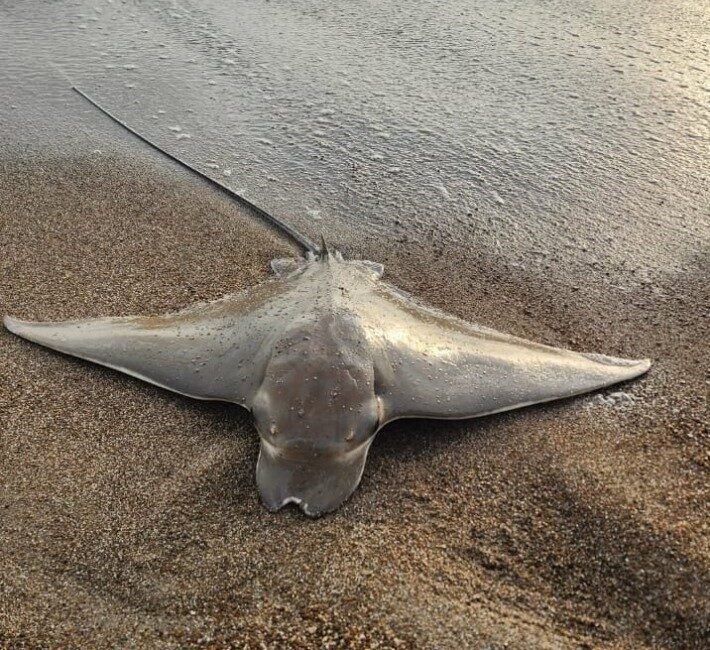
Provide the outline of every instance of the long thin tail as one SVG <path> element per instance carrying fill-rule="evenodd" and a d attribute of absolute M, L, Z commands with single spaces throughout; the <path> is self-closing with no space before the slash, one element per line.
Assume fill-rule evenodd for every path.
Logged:
<path fill-rule="evenodd" d="M 136 131 L 103 107 L 76 86 L 71 88 L 104 114 L 138 138 L 170 159 L 191 171 L 218 188 L 229 196 L 250 209 L 267 222 L 275 226 L 290 237 L 307 252 L 318 255 L 320 252 L 317 246 L 306 237 L 290 226 L 249 201 L 218 181 L 205 174 L 186 162 L 169 153 L 147 138 Z"/>

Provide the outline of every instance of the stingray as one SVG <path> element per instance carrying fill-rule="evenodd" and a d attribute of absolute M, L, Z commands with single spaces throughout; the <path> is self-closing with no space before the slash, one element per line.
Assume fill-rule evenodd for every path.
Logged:
<path fill-rule="evenodd" d="M 232 402 L 251 411 L 261 442 L 255 477 L 263 503 L 272 511 L 294 502 L 309 516 L 318 516 L 338 508 L 359 485 L 369 450 L 378 431 L 388 423 L 401 418 L 461 419 L 479 417 L 584 393 L 639 376 L 650 368 L 650 360 L 631 360 L 554 348 L 467 322 L 426 305 L 382 280 L 383 265 L 368 260 L 350 260 L 324 243 L 319 246 L 177 158 L 169 156 L 253 208 L 280 227 L 305 249 L 303 258 L 272 260 L 273 278 L 242 292 L 165 315 L 104 318 L 58 322 L 32 322 L 6 317 L 3 322 L 11 332 L 52 349 L 100 364 L 191 398 Z M 76 89 L 103 112 L 155 148 L 163 151 Z"/>

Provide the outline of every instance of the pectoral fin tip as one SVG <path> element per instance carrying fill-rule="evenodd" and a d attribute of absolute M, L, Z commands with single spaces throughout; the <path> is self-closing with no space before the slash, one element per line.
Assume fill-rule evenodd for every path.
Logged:
<path fill-rule="evenodd" d="M 23 326 L 31 322 L 22 320 L 9 316 L 5 316 L 3 319 L 3 323 L 6 329 L 15 334 L 20 334 Z"/>
<path fill-rule="evenodd" d="M 638 376 L 648 371 L 652 365 L 652 360 L 648 358 L 640 359 L 628 359 L 615 357 L 593 353 L 586 353 L 585 356 L 591 360 L 603 364 L 620 368 L 627 369 L 630 377 Z"/>

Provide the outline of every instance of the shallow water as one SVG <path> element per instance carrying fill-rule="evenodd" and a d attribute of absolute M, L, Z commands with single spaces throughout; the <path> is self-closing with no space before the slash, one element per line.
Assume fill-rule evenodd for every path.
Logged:
<path fill-rule="evenodd" d="M 402 235 L 408 247 L 427 257 L 440 247 L 476 248 L 514 264 L 525 258 L 527 268 L 544 268 L 551 253 L 565 248 L 570 263 L 583 263 L 591 256 L 613 267 L 626 264 L 652 274 L 696 255 L 708 237 L 707 194 L 710 11 L 706 3 L 694 1 L 664 4 L 595 2 L 576 6 L 557 1 L 414 2 L 333 4 L 205 1 L 127 2 L 5 3 L 0 11 L 0 109 L 4 152 L 91 153 L 96 147 L 81 136 L 89 132 L 106 141 L 106 149 L 137 156 L 144 145 L 123 134 L 67 88 L 74 82 L 127 122 L 315 238 L 324 230 L 343 248 L 367 252 L 363 241 Z"/>

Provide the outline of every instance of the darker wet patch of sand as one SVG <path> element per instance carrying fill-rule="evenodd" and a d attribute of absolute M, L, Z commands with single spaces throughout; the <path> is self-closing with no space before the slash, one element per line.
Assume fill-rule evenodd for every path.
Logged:
<path fill-rule="evenodd" d="M 685 271 L 637 287 L 622 299 L 608 285 L 624 281 L 624 270 L 579 270 L 540 275 L 498 265 L 494 256 L 454 248 L 437 259 L 354 234 L 342 247 L 388 263 L 388 279 L 456 315 L 549 343 L 625 356 L 653 356 L 656 364 L 647 378 L 591 396 L 469 422 L 403 421 L 387 427 L 376 440 L 361 486 L 340 511 L 314 522 L 292 507 L 271 515 L 259 503 L 253 474 L 259 445 L 248 414 L 235 407 L 190 401 L 106 369 L 56 354 L 0 331 L 0 604 L 0 647 L 273 647 L 702 648 L 708 631 L 707 439 L 704 431 L 707 354 L 707 259 L 684 260 Z M 54 319 L 167 311 L 251 285 L 267 277 L 269 259 L 293 252 L 280 237 L 201 182 L 154 159 L 96 158 L 7 162 L 0 167 L 0 312 L 27 318 Z"/>

